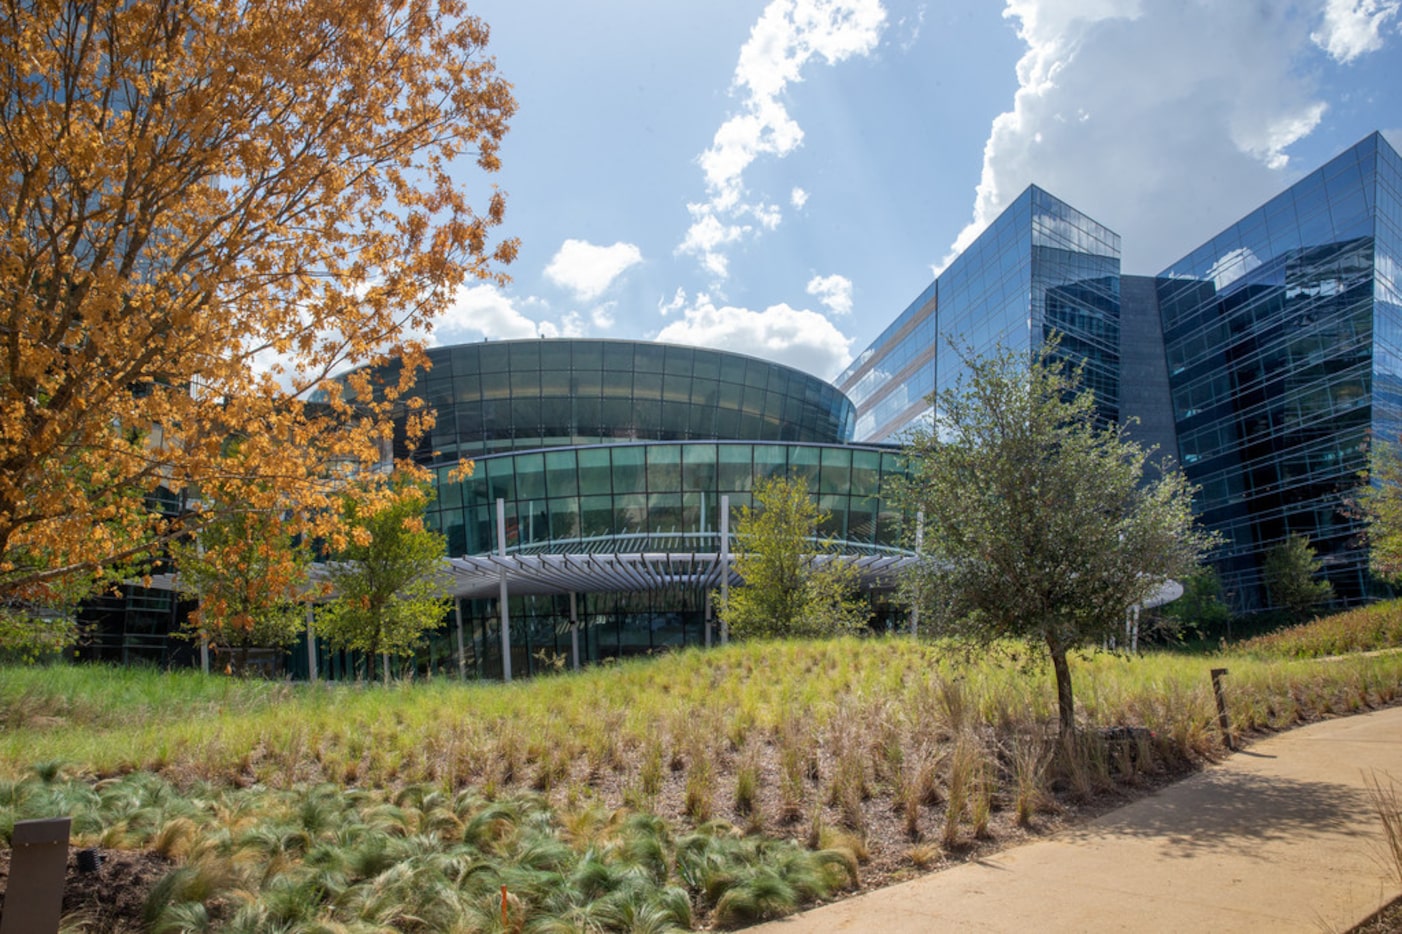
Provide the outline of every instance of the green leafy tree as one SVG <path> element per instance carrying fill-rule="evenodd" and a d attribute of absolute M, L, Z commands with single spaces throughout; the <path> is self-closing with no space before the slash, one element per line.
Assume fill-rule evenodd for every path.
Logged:
<path fill-rule="evenodd" d="M 282 648 L 293 644 L 305 628 L 304 602 L 309 596 L 310 551 L 295 541 L 281 512 L 274 509 L 218 508 L 216 517 L 203 525 L 193 540 L 180 542 L 170 550 L 182 589 L 198 593 L 200 603 L 187 624 L 194 635 L 219 649 L 233 650 L 232 668 L 239 673 L 246 673 L 250 651 L 254 647 Z"/>
<path fill-rule="evenodd" d="M 869 621 L 870 610 L 857 592 L 860 577 L 855 566 L 832 553 L 830 547 L 818 539 L 818 528 L 828 518 L 811 499 L 804 479 L 780 477 L 758 481 L 753 492 L 756 506 L 742 506 L 735 528 L 737 546 L 734 567 L 745 584 L 731 591 L 727 603 L 721 606 L 720 616 L 736 638 L 828 635 L 859 629 Z"/>
<path fill-rule="evenodd" d="M 427 484 L 399 481 L 391 485 L 386 496 L 366 501 L 365 497 L 348 496 L 345 504 L 348 535 L 336 558 L 327 565 L 328 581 L 336 597 L 316 614 L 318 631 L 335 647 L 364 652 L 372 662 L 376 656 L 409 653 L 421 640 L 424 633 L 439 626 L 452 600 L 445 596 L 440 576 L 447 545 L 443 536 L 424 527 L 424 510 L 432 495 Z M 383 675 L 387 684 L 390 672 L 386 660 Z"/>
<path fill-rule="evenodd" d="M 1175 633 L 1194 630 L 1203 634 L 1214 634 L 1225 631 L 1231 618 L 1231 611 L 1223 600 L 1221 581 L 1216 569 L 1206 564 L 1182 578 L 1183 596 L 1161 608 L 1161 617 Z"/>
<path fill-rule="evenodd" d="M 1050 659 L 1055 673 L 1062 736 L 1075 730 L 1073 688 L 1067 654 L 1123 631 L 1128 609 L 1150 597 L 1166 579 L 1189 573 L 1212 540 L 1193 526 L 1190 486 L 1176 470 L 1148 480 L 1144 472 L 1149 452 L 1127 438 L 1123 428 L 1098 422 L 1092 394 L 1081 387 L 1080 372 L 1057 358 L 1054 340 L 1035 355 L 1003 351 L 987 359 L 964 353 L 968 376 L 955 388 L 931 397 L 936 407 L 933 430 L 917 432 L 904 450 L 912 473 L 901 498 L 909 513 L 923 512 L 924 540 L 922 558 L 903 583 L 903 592 L 935 630 L 985 644 L 1019 638 Z"/>
<path fill-rule="evenodd" d="M 1396 445 L 1379 443 L 1371 447 L 1366 481 L 1359 488 L 1358 503 L 1366 523 L 1366 538 L 1369 549 L 1369 561 L 1372 572 L 1385 580 L 1396 582 L 1402 579 L 1402 455 Z"/>
<path fill-rule="evenodd" d="M 1306 535 L 1292 534 L 1282 543 L 1272 548 L 1266 553 L 1263 564 L 1263 574 L 1270 601 L 1293 623 L 1303 622 L 1311 616 L 1313 609 L 1333 596 L 1333 587 L 1329 581 L 1316 579 L 1323 567 Z"/>

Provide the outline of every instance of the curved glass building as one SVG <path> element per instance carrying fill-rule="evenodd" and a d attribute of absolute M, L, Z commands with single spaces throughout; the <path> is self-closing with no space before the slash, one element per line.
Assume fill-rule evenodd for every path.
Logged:
<path fill-rule="evenodd" d="M 536 339 L 466 344 L 429 349 L 430 370 L 420 375 L 413 392 L 438 414 L 436 426 L 413 456 L 421 463 L 445 463 L 504 451 L 632 441 L 748 440 L 839 444 L 851 440 L 856 410 L 845 395 L 828 382 L 787 366 L 738 354 L 691 347 L 625 340 Z"/>
<path fill-rule="evenodd" d="M 444 534 L 455 571 L 466 665 L 481 677 L 527 672 L 561 658 L 597 659 L 710 641 L 708 596 L 719 584 L 723 556 L 733 545 L 722 540 L 722 502 L 728 502 L 731 516 L 750 503 L 756 481 L 781 475 L 802 477 L 826 517 L 819 538 L 864 564 L 870 586 L 901 556 L 899 517 L 882 497 L 902 471 L 896 448 L 851 444 L 856 408 L 835 386 L 796 369 L 735 353 L 638 341 L 583 339 L 531 339 L 434 347 L 410 394 L 434 412 L 435 426 L 411 451 L 400 439 L 396 453 L 431 468 L 438 490 L 427 523 Z M 456 633 L 452 625 L 430 643 L 428 665 L 456 663 Z M 500 587 L 507 587 L 508 638 L 502 643 Z M 475 463 L 471 477 L 453 479 L 457 463 L 466 457 Z M 393 366 L 371 382 L 397 381 Z"/>

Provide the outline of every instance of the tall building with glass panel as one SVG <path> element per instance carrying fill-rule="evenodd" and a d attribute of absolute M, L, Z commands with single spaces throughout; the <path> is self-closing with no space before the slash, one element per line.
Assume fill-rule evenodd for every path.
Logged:
<path fill-rule="evenodd" d="M 1061 354 L 1085 364 L 1085 376 L 1107 421 L 1118 417 L 1120 237 L 1115 233 L 1034 185 L 1025 190 L 835 381 L 857 406 L 856 437 L 864 441 L 888 441 L 929 420 L 931 393 L 954 386 L 963 370 L 962 354 L 985 355 L 1000 346 L 1007 349 L 1038 348 L 1053 331 L 1061 335 Z"/>
<path fill-rule="evenodd" d="M 1342 604 L 1375 595 L 1357 518 L 1345 508 L 1373 439 L 1398 440 L 1402 427 L 1402 159 L 1375 133 L 1154 276 L 1121 276 L 1119 235 L 1036 187 L 1029 187 L 856 358 L 834 385 L 791 368 L 739 354 L 638 341 L 536 340 L 479 343 L 432 349 L 413 393 L 437 414 L 434 429 L 411 451 L 400 437 L 396 450 L 433 471 L 439 492 L 426 521 L 445 535 L 451 556 L 494 556 L 472 566 L 482 573 L 531 565 L 540 575 L 502 602 L 479 585 L 461 604 L 469 669 L 482 676 L 531 670 L 540 652 L 560 654 L 578 640 L 586 660 L 704 641 L 705 596 L 723 551 L 721 497 L 738 510 L 766 476 L 801 475 L 828 519 L 821 533 L 856 561 L 902 561 L 900 522 L 887 497 L 903 468 L 893 440 L 929 419 L 931 393 L 958 385 L 964 351 L 1033 350 L 1058 333 L 1062 355 L 1080 364 L 1106 421 L 1118 419 L 1198 484 L 1197 513 L 1225 542 L 1213 557 L 1235 610 L 1271 609 L 1262 571 L 1264 556 L 1290 534 L 1308 535 Z M 185 610 L 166 593 L 132 587 L 121 600 L 94 604 L 104 658 L 178 658 L 170 634 Z M 566 593 L 560 581 L 595 560 L 604 587 Z M 456 652 L 445 629 L 428 646 L 430 667 Z M 451 471 L 461 457 L 475 460 L 476 472 L 460 480 Z M 501 609 L 516 621 L 502 650 Z M 577 608 L 581 628 L 566 626 Z"/>
<path fill-rule="evenodd" d="M 1195 505 L 1203 523 L 1225 536 L 1215 562 L 1238 609 L 1270 608 L 1271 596 L 1261 574 L 1265 554 L 1293 534 L 1307 535 L 1341 602 L 1365 600 L 1371 590 L 1359 519 L 1345 505 L 1365 465 L 1370 438 L 1395 440 L 1402 417 L 1398 385 L 1402 347 L 1399 260 L 1402 255 L 1402 163 L 1383 137 L 1373 134 L 1162 271 L 1156 283 L 1181 464 L 1200 489 Z"/>

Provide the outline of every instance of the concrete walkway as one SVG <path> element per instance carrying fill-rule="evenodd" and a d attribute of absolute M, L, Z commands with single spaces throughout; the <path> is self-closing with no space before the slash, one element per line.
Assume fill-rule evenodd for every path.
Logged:
<path fill-rule="evenodd" d="M 1364 781 L 1376 772 L 1386 788 L 1389 772 L 1402 792 L 1402 707 L 1310 725 L 1262 740 L 1218 765 L 1076 829 L 1045 840 L 752 929 L 767 934 L 838 932 L 1026 931 L 1030 932 L 1113 931 L 1196 931 L 1323 932 L 1348 930 L 1402 892 L 1402 887 L 1385 853 L 1385 837 Z"/>

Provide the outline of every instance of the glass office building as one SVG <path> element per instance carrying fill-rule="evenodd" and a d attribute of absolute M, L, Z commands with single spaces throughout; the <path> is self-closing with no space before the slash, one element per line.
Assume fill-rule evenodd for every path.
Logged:
<path fill-rule="evenodd" d="M 412 451 L 399 439 L 397 453 L 432 469 L 438 491 L 427 524 L 445 535 L 450 558 L 549 558 L 513 582 L 507 599 L 512 672 L 528 674 L 550 657 L 569 657 L 578 638 L 582 662 L 707 641 L 707 594 L 716 581 L 706 571 L 730 545 L 721 542 L 723 497 L 734 517 L 751 499 L 756 480 L 782 476 L 802 476 L 826 518 L 818 537 L 856 561 L 901 556 L 900 519 L 883 496 L 903 470 L 894 448 L 851 443 L 856 409 L 834 385 L 789 367 L 734 353 L 646 342 L 574 339 L 533 339 L 469 344 L 429 349 L 431 368 L 419 374 L 411 394 L 435 412 L 435 426 Z M 465 665 L 481 677 L 503 674 L 499 595 L 463 585 L 461 602 Z M 454 632 L 431 638 L 424 661 L 433 668 L 455 663 Z M 572 584 L 562 584 L 561 560 L 615 555 L 629 562 L 572 562 Z M 472 458 L 475 468 L 467 479 L 453 476 L 459 459 Z M 398 381 L 392 366 L 371 382 Z M 327 656 L 323 667 L 333 673 L 343 661 Z M 581 626 L 572 632 L 570 601 Z"/>
<path fill-rule="evenodd" d="M 1225 586 L 1239 609 L 1269 608 L 1270 595 L 1262 580 L 1263 555 L 1291 534 L 1307 535 L 1341 602 L 1366 600 L 1372 590 L 1359 520 L 1345 502 L 1366 465 L 1369 439 L 1397 440 L 1402 411 L 1397 385 L 1402 359 L 1402 311 L 1398 263 L 1402 253 L 1402 162 L 1380 134 L 1373 134 L 1162 271 L 1156 282 L 1181 463 L 1190 479 L 1201 487 L 1196 504 L 1201 520 L 1226 538 L 1215 559 Z"/>
<path fill-rule="evenodd" d="M 1200 489 L 1195 506 L 1203 524 L 1221 533 L 1225 543 L 1213 556 L 1231 604 L 1241 612 L 1272 608 L 1262 573 L 1263 557 L 1290 534 L 1308 535 L 1342 604 L 1367 600 L 1379 587 L 1369 579 L 1359 520 L 1346 507 L 1373 438 L 1397 440 L 1402 425 L 1402 314 L 1398 249 L 1402 249 L 1402 178 L 1398 154 L 1375 133 L 1154 276 L 1121 276 L 1118 235 L 1033 186 L 1027 190 L 898 317 L 837 381 L 857 405 L 855 438 L 867 442 L 891 439 L 930 416 L 928 394 L 955 385 L 964 368 L 949 339 L 982 355 L 997 346 L 1034 348 L 1053 332 L 1062 334 L 1061 354 L 1086 364 L 1086 379 L 1107 419 L 1133 420 L 1132 435 L 1177 464 Z"/>
<path fill-rule="evenodd" d="M 1054 332 L 1062 335 L 1061 354 L 1084 364 L 1104 418 L 1114 420 L 1118 414 L 1120 236 L 1034 185 L 1029 187 L 837 378 L 837 384 L 857 405 L 856 436 L 864 441 L 891 441 L 917 426 L 929 424 L 931 394 L 954 386 L 963 370 L 962 353 L 985 355 L 997 348 L 1030 350 L 1039 346 Z"/>

